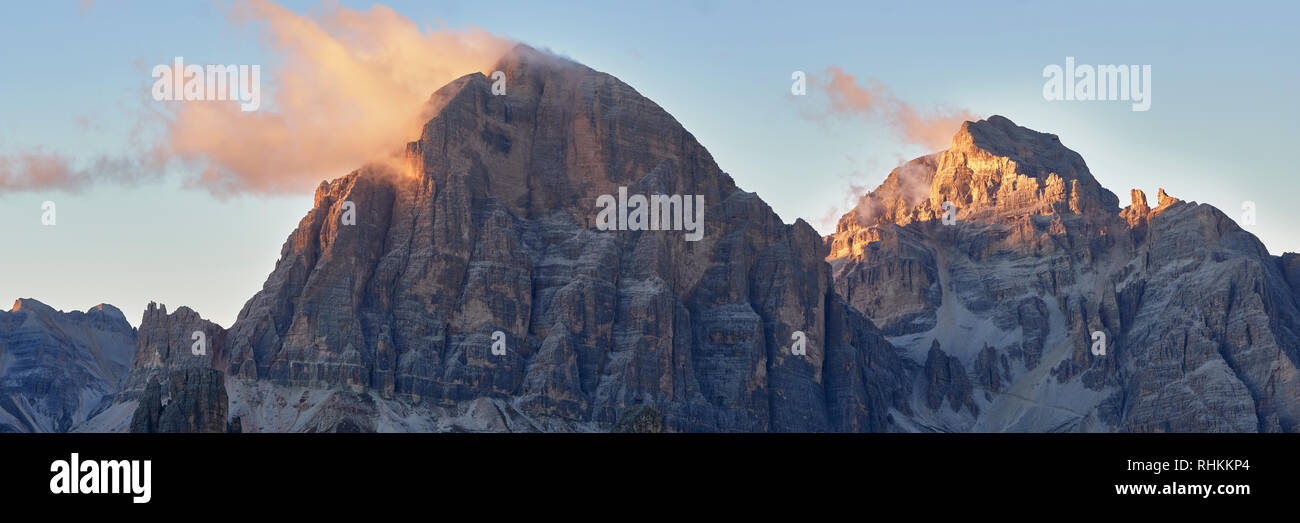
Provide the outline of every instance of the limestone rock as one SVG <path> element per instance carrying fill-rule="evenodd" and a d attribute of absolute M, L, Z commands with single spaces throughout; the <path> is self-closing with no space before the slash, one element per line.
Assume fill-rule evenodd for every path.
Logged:
<path fill-rule="evenodd" d="M 33 299 L 16 300 L 11 311 L 0 311 L 0 432 L 66 432 L 105 408 L 130 367 L 136 333 L 119 310 L 108 304 L 97 305 L 86 311 L 61 312 Z"/>
<path fill-rule="evenodd" d="M 212 369 L 197 367 L 187 367 L 169 371 L 167 396 L 163 396 L 162 387 L 157 379 L 151 378 L 144 390 L 138 397 L 139 406 L 133 415 L 130 432 L 195 433 L 223 433 L 235 428 L 227 425 L 228 402 L 223 373 Z"/>
<path fill-rule="evenodd" d="M 663 431 L 661 415 L 654 407 L 640 406 L 629 410 L 622 415 L 615 424 L 612 432 L 621 433 L 658 433 Z"/>
<path fill-rule="evenodd" d="M 150 303 L 144 312 L 140 328 L 134 339 L 134 360 L 112 397 L 112 403 L 78 427 L 77 431 L 100 432 L 226 432 L 228 427 L 229 403 L 225 380 L 225 370 L 228 366 L 225 329 L 203 318 L 194 310 L 182 306 L 170 314 L 164 305 Z"/>
<path fill-rule="evenodd" d="M 1290 286 L 1298 302 L 1300 302 L 1300 254 L 1294 253 L 1285 253 L 1278 258 L 1279 268 Z"/>
<path fill-rule="evenodd" d="M 169 314 L 165 306 L 151 302 L 144 312 L 136 340 L 134 362 L 119 393 L 120 400 L 133 399 L 143 391 L 150 379 L 157 379 L 166 388 L 172 370 L 192 368 L 226 369 L 226 352 L 225 329 L 214 323 L 203 319 L 196 311 L 184 306 Z"/>
<path fill-rule="evenodd" d="M 233 414 L 252 430 L 325 430 L 344 419 L 364 430 L 409 430 L 411 417 L 395 418 L 398 411 L 440 417 L 420 423 L 431 430 L 609 430 L 632 407 L 654 408 L 667 431 L 787 431 L 902 430 L 890 412 L 906 412 L 911 368 L 860 314 L 836 301 L 821 239 L 804 221 L 786 225 L 757 195 L 740 190 L 700 144 L 667 112 L 614 77 L 520 45 L 494 68 L 507 73 L 507 95 L 495 95 L 483 74 L 466 75 L 434 93 L 420 140 L 407 145 L 404 168 L 371 165 L 318 187 L 313 208 L 289 237 L 263 289 L 247 303 L 226 337 Z M 689 242 L 684 230 L 598 230 L 597 200 L 622 188 L 629 194 L 699 196 L 704 202 L 703 237 Z M 310 401 L 310 421 L 277 415 L 276 398 L 294 398 L 299 389 Z M 790 348 L 802 334 L 807 354 L 795 355 Z M 355 211 L 355 225 L 342 223 L 347 208 Z M 505 354 L 491 352 L 503 340 Z"/>
<path fill-rule="evenodd" d="M 933 410 L 938 409 L 946 402 L 955 413 L 967 408 L 975 416 L 980 412 L 971 395 L 971 384 L 960 361 L 947 355 L 940 347 L 938 342 L 934 341 L 928 353 L 924 368 L 924 374 L 927 385 L 926 390 L 926 405 Z"/>
<path fill-rule="evenodd" d="M 924 363 L 925 397 L 913 402 L 919 430 L 1038 431 L 1300 431 L 1300 388 L 1296 368 L 1300 355 L 1295 256 L 1271 257 L 1257 239 L 1211 206 L 1178 200 L 1159 189 L 1157 206 L 1151 209 L 1143 192 L 1133 189 L 1127 209 L 1095 181 L 1080 156 L 1062 145 L 1058 137 L 1026 129 L 996 116 L 963 125 L 948 150 L 918 158 L 897 169 L 840 221 L 835 234 L 826 237 L 837 293 L 875 322 L 913 362 Z M 950 380 L 958 366 L 975 369 L 975 408 L 955 415 L 938 400 L 952 400 Z"/>

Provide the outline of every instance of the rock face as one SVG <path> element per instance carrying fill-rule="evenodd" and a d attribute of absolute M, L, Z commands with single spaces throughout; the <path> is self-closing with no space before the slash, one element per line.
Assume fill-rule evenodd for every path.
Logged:
<path fill-rule="evenodd" d="M 0 311 L 0 432 L 63 432 L 82 422 L 105 406 L 131 365 L 135 332 L 120 311 L 111 305 L 102 304 L 85 311 L 61 312 L 33 299 L 19 299 L 10 311 Z"/>
<path fill-rule="evenodd" d="M 1278 260 L 1279 268 L 1282 272 L 1287 280 L 1293 293 L 1296 297 L 1297 301 L 1300 301 L 1300 254 L 1294 253 L 1284 253 Z"/>
<path fill-rule="evenodd" d="M 167 400 L 164 405 L 162 387 L 157 379 L 151 379 L 136 400 L 138 405 L 133 415 L 130 428 L 131 432 L 197 433 L 219 433 L 228 431 L 228 400 L 222 371 L 198 367 L 188 367 L 168 372 Z"/>
<path fill-rule="evenodd" d="M 404 169 L 370 166 L 318 187 L 314 206 L 285 244 L 275 270 L 229 331 L 229 373 L 254 392 L 237 407 L 247 431 L 254 419 L 262 430 L 336 430 L 341 424 L 363 430 L 392 430 L 384 411 L 411 407 L 435 415 L 464 416 L 486 400 L 500 413 L 456 430 L 607 430 L 633 408 L 653 407 L 666 431 L 767 431 L 892 430 L 891 405 L 906 407 L 899 390 L 869 378 L 879 374 L 905 374 L 904 361 L 861 316 L 836 302 L 820 236 L 804 221 L 787 226 L 758 196 L 738 189 L 700 144 L 660 107 L 609 75 L 520 46 L 495 67 L 507 74 L 507 94 L 494 96 L 491 82 L 481 74 L 468 75 L 439 90 L 430 100 L 431 117 L 419 141 L 409 144 Z M 598 197 L 619 194 L 622 186 L 629 195 L 696 195 L 704 201 L 703 238 L 688 242 L 685 230 L 598 230 Z M 307 425 L 269 410 L 270 399 L 292 391 L 329 391 L 331 407 L 318 411 Z M 806 338 L 807 355 L 791 354 L 796 330 Z M 492 344 L 504 341 L 505 352 L 494 356 Z"/>
<path fill-rule="evenodd" d="M 641 406 L 625 412 L 621 418 L 615 423 L 612 432 L 619 433 L 662 433 L 662 422 L 660 414 L 654 408 L 647 406 Z"/>
<path fill-rule="evenodd" d="M 228 365 L 226 361 L 226 330 L 220 326 L 204 319 L 195 311 L 184 306 L 169 314 L 165 306 L 150 302 L 144 313 L 138 333 L 133 365 L 119 393 L 119 400 L 131 400 L 143 393 L 151 380 L 158 380 L 165 391 L 173 371 L 192 368 L 209 369 L 225 369 Z"/>
<path fill-rule="evenodd" d="M 949 149 L 903 164 L 841 220 L 834 235 L 826 237 L 837 293 L 875 322 L 915 362 L 926 365 L 913 388 L 917 430 L 980 431 L 1300 431 L 1300 386 L 1296 372 L 1300 346 L 1294 255 L 1272 258 L 1256 238 L 1211 206 L 1179 201 L 1160 190 L 1157 207 L 1150 207 L 1142 191 L 1132 190 L 1130 207 L 1119 209 L 1116 197 L 1097 183 L 1080 157 L 1053 135 L 1035 132 L 997 116 L 963 125 Z M 971 368 L 972 402 L 968 405 L 953 374 Z"/>
<path fill-rule="evenodd" d="M 946 402 L 953 412 L 959 412 L 963 409 L 968 410 L 973 415 L 978 415 L 979 411 L 972 398 L 972 389 L 970 380 L 960 360 L 943 352 L 936 339 L 928 352 L 924 367 L 924 378 L 926 382 L 926 405 L 932 410 L 937 410 Z"/>
<path fill-rule="evenodd" d="M 136 406 L 129 425 L 130 432 L 224 432 L 228 431 L 229 403 L 223 370 L 226 366 L 226 329 L 203 318 L 196 312 L 184 306 L 169 315 L 165 307 L 151 302 L 144 314 L 137 339 L 134 364 L 118 394 L 117 402 L 133 402 Z"/>

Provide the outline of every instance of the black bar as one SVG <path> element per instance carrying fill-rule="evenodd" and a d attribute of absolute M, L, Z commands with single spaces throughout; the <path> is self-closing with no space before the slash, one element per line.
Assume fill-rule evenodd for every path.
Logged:
<path fill-rule="evenodd" d="M 1281 507 L 1294 496 L 1298 466 L 1294 437 L 1283 435 L 1191 434 L 880 434 L 837 435 L 713 434 L 706 435 L 526 434 L 22 434 L 0 436 L 1 489 L 4 506 L 42 509 L 95 508 L 130 514 L 182 507 L 254 505 L 295 514 L 324 513 L 346 506 L 481 502 L 497 511 L 507 505 L 560 514 L 579 499 L 631 499 L 648 494 L 659 503 L 737 503 L 720 492 L 739 489 L 755 503 L 794 502 L 808 495 L 854 504 L 915 503 L 928 509 L 961 513 L 967 509 L 1046 507 L 1070 512 L 1070 507 L 1204 508 L 1230 506 Z M 133 504 L 133 494 L 52 494 L 52 462 L 69 461 L 73 452 L 85 460 L 150 460 L 150 500 Z M 1249 493 L 1122 495 L 1116 494 L 1116 485 L 1181 485 L 1248 486 Z M 1159 474 L 1129 462 L 1168 463 Z M 1185 459 L 1193 470 L 1174 470 Z M 1216 470 L 1196 470 L 1212 464 Z"/>

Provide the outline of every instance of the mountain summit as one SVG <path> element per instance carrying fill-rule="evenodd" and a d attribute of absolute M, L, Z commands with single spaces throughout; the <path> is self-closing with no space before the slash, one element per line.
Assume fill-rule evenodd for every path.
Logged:
<path fill-rule="evenodd" d="M 1057 136 L 1033 131 L 998 116 L 964 124 L 947 150 L 902 164 L 840 220 L 835 233 L 826 237 L 837 293 L 875 322 L 924 369 L 918 390 L 930 390 L 914 421 L 938 430 L 975 431 L 1251 431 L 1300 430 L 1300 391 L 1295 368 L 1300 361 L 1300 316 L 1286 258 L 1271 257 L 1261 243 L 1212 206 L 1180 201 L 1160 191 L 1158 206 L 1150 208 L 1142 191 L 1132 190 L 1130 206 L 1120 210 L 1115 196 L 1096 182 L 1080 155 L 1065 147 Z"/>
<path fill-rule="evenodd" d="M 406 169 L 369 166 L 319 187 L 313 208 L 286 241 L 275 269 L 214 350 L 229 357 L 225 367 L 231 412 L 247 431 L 428 430 L 610 430 L 624 417 L 655 417 L 666 431 L 754 431 L 895 430 L 889 408 L 906 409 L 905 363 L 860 315 L 851 311 L 834 295 L 819 236 L 803 221 L 788 226 L 756 195 L 740 190 L 691 134 L 660 107 L 610 75 L 520 45 L 495 65 L 505 75 L 503 95 L 483 74 L 469 74 L 438 90 L 429 101 L 431 116 L 419 140 L 408 144 Z M 678 230 L 601 230 L 596 223 L 599 198 L 624 195 L 699 197 L 704 204 L 704 236 L 688 242 Z"/>
<path fill-rule="evenodd" d="M 1026 215 L 1051 216 L 1084 215 L 1090 225 L 1097 225 L 1098 217 L 1118 213 L 1118 197 L 1098 184 L 1079 154 L 1065 147 L 1056 135 L 1037 132 L 1017 125 L 1005 117 L 995 115 L 985 120 L 964 123 L 953 139 L 949 149 L 913 160 L 893 170 L 879 188 L 861 197 L 856 207 L 842 217 L 832 238 L 832 259 L 859 253 L 866 244 L 877 239 L 872 230 L 886 225 L 900 225 L 941 219 L 948 211 L 943 204 L 949 204 L 955 218 L 968 222 L 991 223 Z"/>
<path fill-rule="evenodd" d="M 112 396 L 131 365 L 131 351 L 134 346 L 135 332 L 121 312 L 111 305 L 101 304 L 84 311 L 61 312 L 35 299 L 17 299 L 10 311 L 0 311 L 0 432 L 64 432 L 98 412 Z"/>

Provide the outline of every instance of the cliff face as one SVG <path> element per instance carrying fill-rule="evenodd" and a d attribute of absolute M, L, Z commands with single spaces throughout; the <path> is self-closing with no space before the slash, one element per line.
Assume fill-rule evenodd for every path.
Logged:
<path fill-rule="evenodd" d="M 226 356 L 226 331 L 218 325 L 204 319 L 195 311 L 183 306 L 169 314 L 164 305 L 150 303 L 143 316 L 137 339 L 134 363 L 117 395 L 115 405 L 94 420 L 95 424 L 79 430 L 147 432 L 227 432 L 229 403 L 225 382 Z"/>
<path fill-rule="evenodd" d="M 1097 183 L 1078 154 L 1063 146 L 1056 136 L 1031 131 L 998 116 L 964 125 L 948 150 L 905 163 L 839 221 L 836 233 L 826 238 L 838 294 L 877 323 L 924 371 L 916 379 L 917 428 L 924 430 L 1024 430 L 1239 431 L 1300 430 L 1300 384 L 1296 380 L 1300 326 L 1291 257 L 1271 258 L 1258 240 L 1211 206 L 1179 201 L 1160 191 L 1158 205 L 1152 209 L 1141 191 L 1133 190 L 1130 207 L 1119 209 L 1116 197 Z M 966 403 L 952 372 L 972 371 L 971 403 Z M 1105 354 L 1094 354 L 1095 332 L 1104 337 Z"/>
<path fill-rule="evenodd" d="M 238 418 L 228 423 L 229 402 L 224 382 L 224 374 L 218 370 L 199 367 L 188 367 L 167 372 L 167 390 L 165 394 L 158 379 L 152 377 L 135 400 L 138 405 L 134 411 L 131 419 L 130 432 L 199 433 L 227 432 L 231 426 L 238 426 Z"/>
<path fill-rule="evenodd" d="M 133 365 L 119 393 L 120 400 L 132 400 L 144 392 L 150 380 L 157 380 L 166 387 L 171 371 L 191 368 L 224 369 L 228 366 L 226 355 L 226 329 L 202 318 L 196 311 L 184 306 L 169 314 L 165 305 L 150 303 L 144 313 L 138 333 Z"/>
<path fill-rule="evenodd" d="M 739 190 L 700 144 L 661 108 L 609 75 L 520 46 L 496 66 L 507 74 L 506 95 L 493 95 L 492 82 L 481 74 L 468 75 L 437 91 L 430 103 L 434 116 L 407 150 L 406 165 L 396 169 L 371 166 L 319 187 L 314 207 L 285 244 L 279 262 L 262 290 L 250 300 L 229 332 L 229 371 L 245 384 L 260 384 L 239 406 L 265 430 L 395 429 L 389 410 L 414 409 L 434 418 L 466 420 L 411 427 L 434 430 L 606 430 L 632 408 L 652 407 L 668 431 L 892 430 L 889 406 L 906 407 L 899 390 L 873 375 L 906 375 L 905 363 L 866 320 L 836 301 L 820 238 L 807 223 L 784 224 L 758 196 Z M 703 238 L 688 242 L 687 231 L 600 230 L 596 225 L 600 195 L 618 195 L 621 186 L 630 195 L 696 195 L 704 201 Z M 301 389 L 312 405 L 334 405 L 290 420 L 268 409 L 269 398 Z M 791 354 L 796 330 L 806 338 L 806 355 Z M 491 353 L 496 331 L 507 348 L 502 356 Z"/>
<path fill-rule="evenodd" d="M 0 432 L 63 432 L 80 423 L 105 406 L 130 366 L 135 333 L 119 309 L 103 303 L 86 311 L 61 312 L 33 299 L 19 299 L 10 311 L 0 311 Z"/>

